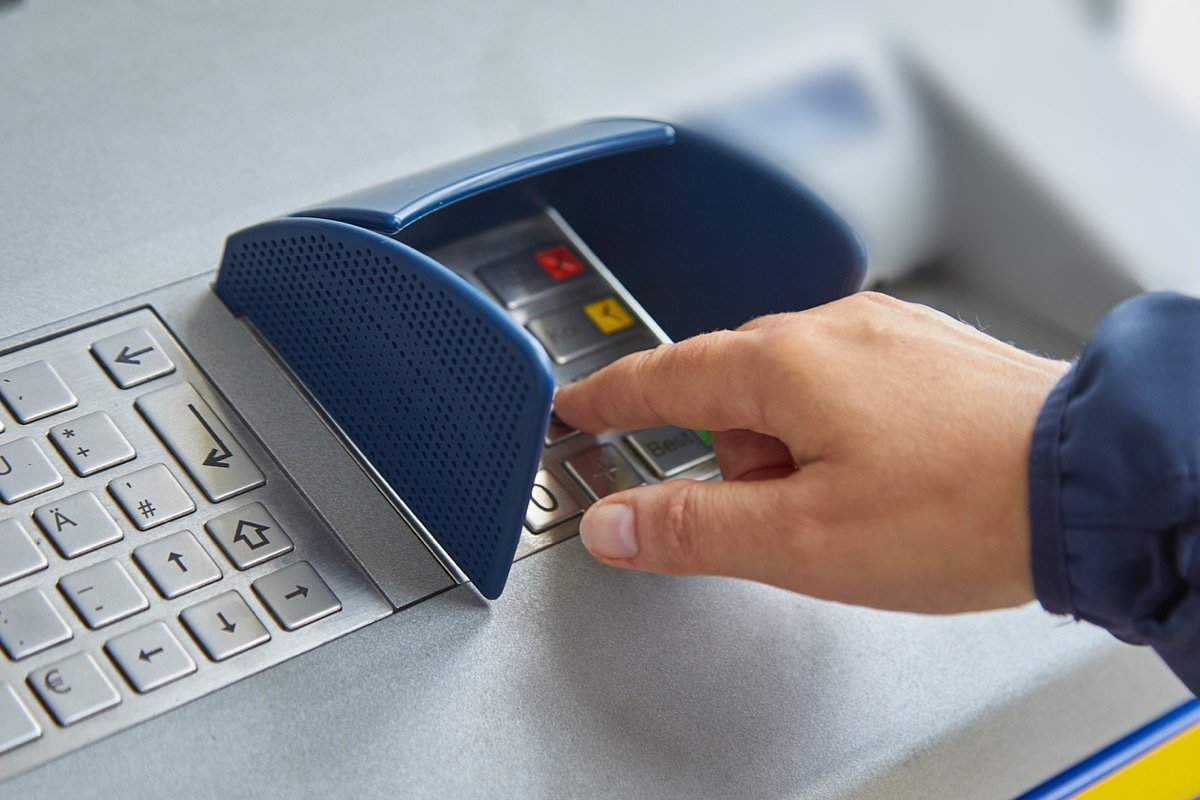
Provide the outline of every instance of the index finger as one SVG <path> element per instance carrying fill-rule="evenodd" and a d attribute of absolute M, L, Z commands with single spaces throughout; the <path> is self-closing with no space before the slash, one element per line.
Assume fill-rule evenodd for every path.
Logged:
<path fill-rule="evenodd" d="M 764 432 L 762 402 L 764 395 L 762 373 L 755 368 L 762 358 L 754 344 L 758 337 L 747 331 L 719 331 L 628 355 L 579 382 L 562 388 L 555 398 L 556 413 L 566 423 L 586 432 L 598 433 L 612 430 L 649 428 L 663 425 L 714 430 L 749 429 Z"/>

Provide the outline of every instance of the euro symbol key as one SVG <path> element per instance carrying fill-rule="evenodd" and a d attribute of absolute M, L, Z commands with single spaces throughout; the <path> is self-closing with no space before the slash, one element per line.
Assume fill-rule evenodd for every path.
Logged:
<path fill-rule="evenodd" d="M 55 668 L 46 673 L 44 680 L 45 687 L 57 694 L 64 694 L 71 691 L 71 687 L 66 684 L 64 679 L 59 670 Z"/>

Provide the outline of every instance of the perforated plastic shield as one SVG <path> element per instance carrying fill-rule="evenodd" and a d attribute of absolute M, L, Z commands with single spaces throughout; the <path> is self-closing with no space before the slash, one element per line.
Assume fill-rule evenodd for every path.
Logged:
<path fill-rule="evenodd" d="M 492 303 L 455 274 L 420 253 L 389 238 L 350 225 L 318 219 L 281 219 L 250 228 L 229 237 L 215 289 L 235 314 L 245 314 L 376 471 L 416 515 L 467 577 L 490 599 L 499 596 L 511 566 L 540 455 L 553 395 L 552 370 L 543 351 Z"/>

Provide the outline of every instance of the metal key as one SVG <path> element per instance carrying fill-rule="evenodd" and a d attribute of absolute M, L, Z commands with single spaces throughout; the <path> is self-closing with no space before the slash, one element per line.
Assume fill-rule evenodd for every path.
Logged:
<path fill-rule="evenodd" d="M 43 593 L 39 590 L 33 589 L 0 602 L 0 645 L 12 660 L 19 660 L 72 638 L 73 633 Z"/>
<path fill-rule="evenodd" d="M 118 561 L 109 560 L 64 577 L 59 582 L 59 588 L 89 628 L 98 629 L 145 610 L 149 607 L 148 601 Z"/>
<path fill-rule="evenodd" d="M 4 584 L 46 568 L 48 564 L 46 556 L 28 535 L 21 524 L 15 519 L 0 520 L 0 585 Z"/>
<path fill-rule="evenodd" d="M 194 512 L 195 504 L 169 470 L 163 464 L 157 464 L 110 482 L 108 490 L 139 530 L 146 530 Z"/>
<path fill-rule="evenodd" d="M 142 396 L 135 403 L 138 410 L 212 502 L 219 502 L 261 485 L 266 479 L 233 436 L 191 384 L 179 383 Z"/>
<path fill-rule="evenodd" d="M 135 450 L 108 415 L 103 412 L 96 412 L 56 426 L 50 430 L 49 437 L 63 456 L 71 465 L 77 475 L 87 476 L 133 459 L 136 455 Z"/>
<path fill-rule="evenodd" d="M 120 695 L 89 654 L 81 653 L 29 674 L 28 681 L 60 726 L 68 726 L 121 703 Z"/>
<path fill-rule="evenodd" d="M 61 485 L 64 480 L 33 439 L 21 438 L 0 447 L 0 501 L 12 504 Z"/>
<path fill-rule="evenodd" d="M 73 558 L 123 539 L 123 533 L 111 516 L 92 492 L 85 491 L 35 509 L 34 516 L 35 520 L 65 558 Z"/>
<path fill-rule="evenodd" d="M 76 406 L 78 400 L 47 361 L 36 361 L 0 374 L 0 396 L 19 422 L 26 424 Z"/>

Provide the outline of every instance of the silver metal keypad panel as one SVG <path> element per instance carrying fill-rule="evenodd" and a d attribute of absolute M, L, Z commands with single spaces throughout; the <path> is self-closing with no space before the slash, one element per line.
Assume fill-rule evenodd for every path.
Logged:
<path fill-rule="evenodd" d="M 553 364 L 556 385 L 564 385 L 587 375 L 628 353 L 653 347 L 669 339 L 555 211 L 548 209 L 545 213 L 507 224 L 428 252 L 435 260 L 447 265 L 492 298 L 545 349 Z M 711 448 L 692 432 L 669 428 L 594 436 L 580 434 L 552 415 L 516 558 L 520 559 L 544 547 L 575 535 L 584 506 L 612 492 L 656 481 L 677 478 L 707 480 L 719 475 Z"/>
<path fill-rule="evenodd" d="M 143 308 L 0 354 L 0 780 L 198 697 L 390 614 L 393 609 L 360 571 L 154 313 Z"/>

